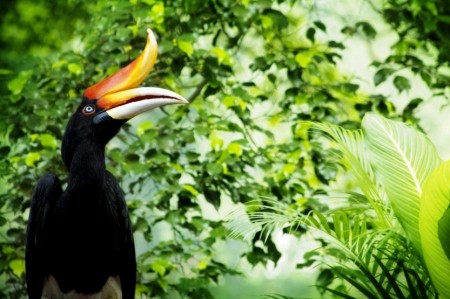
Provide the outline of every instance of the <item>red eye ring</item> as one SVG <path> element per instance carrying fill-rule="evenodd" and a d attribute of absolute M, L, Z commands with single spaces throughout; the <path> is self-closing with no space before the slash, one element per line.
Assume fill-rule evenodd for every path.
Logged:
<path fill-rule="evenodd" d="M 87 116 L 89 116 L 95 113 L 96 110 L 94 105 L 90 104 L 83 107 L 82 113 Z"/>

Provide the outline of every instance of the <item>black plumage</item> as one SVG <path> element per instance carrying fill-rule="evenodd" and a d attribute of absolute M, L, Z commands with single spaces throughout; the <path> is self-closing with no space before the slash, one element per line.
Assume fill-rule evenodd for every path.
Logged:
<path fill-rule="evenodd" d="M 59 180 L 52 174 L 46 174 L 39 181 L 33 196 L 27 235 L 27 248 L 26 257 L 28 290 L 30 298 L 40 298 L 46 290 L 42 287 L 53 276 L 63 294 L 72 291 L 82 294 L 93 294 L 101 291 L 109 277 L 120 279 L 123 298 L 134 298 L 136 267 L 134 245 L 129 217 L 123 193 L 116 179 L 106 170 L 104 152 L 106 143 L 115 135 L 124 121 L 110 119 L 97 125 L 93 123 L 92 118 L 83 114 L 83 108 L 91 104 L 85 99 L 69 121 L 63 140 L 62 156 L 69 173 L 67 188 L 63 192 Z"/>

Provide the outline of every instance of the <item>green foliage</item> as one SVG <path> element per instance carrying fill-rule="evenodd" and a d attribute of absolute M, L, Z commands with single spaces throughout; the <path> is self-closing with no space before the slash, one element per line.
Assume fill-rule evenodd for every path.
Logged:
<path fill-rule="evenodd" d="M 450 187 L 449 180 L 450 162 L 446 161 L 439 166 L 428 178 L 424 185 L 421 203 L 419 220 L 422 243 L 427 245 L 423 247 L 423 256 L 434 284 L 439 293 L 442 298 L 446 298 L 450 296 L 450 289 L 448 285 L 450 261 L 449 252 L 449 236 L 450 224 L 448 220 L 448 209 L 450 201 L 449 195 Z"/>
<path fill-rule="evenodd" d="M 361 131 L 346 130 L 331 124 L 313 124 L 314 128 L 332 140 L 337 150 L 334 158 L 352 174 L 361 190 L 361 194 L 349 193 L 346 200 L 336 208 L 326 212 L 313 211 L 306 214 L 296 206 L 270 201 L 265 204 L 256 202 L 248 206 L 250 219 L 253 225 L 247 226 L 247 231 L 243 231 L 239 222 L 231 223 L 235 234 L 252 234 L 259 226 L 267 235 L 276 228 L 296 230 L 304 226 L 321 231 L 324 246 L 305 255 L 306 262 L 301 267 L 319 264 L 324 268 L 317 279 L 317 288 L 343 298 L 357 298 L 363 295 L 368 298 L 432 298 L 438 295 L 448 297 L 448 276 L 449 260 L 446 254 L 449 224 L 447 217 L 449 202 L 448 162 L 438 167 L 441 161 L 433 145 L 424 134 L 399 122 L 393 121 L 371 113 L 364 116 Z M 344 284 L 334 284 L 335 279 L 340 279 Z M 357 293 L 348 289 L 348 285 L 353 286 Z M 395 217 L 392 219 L 391 208 Z"/>
<path fill-rule="evenodd" d="M 381 13 L 385 20 L 398 35 L 398 41 L 394 44 L 392 53 L 383 61 L 373 63 L 379 69 L 374 78 L 375 84 L 380 83 L 394 74 L 393 84 L 400 91 L 407 90 L 411 87 L 408 79 L 398 74 L 406 69 L 421 78 L 432 90 L 434 96 L 444 95 L 450 79 L 448 73 L 450 57 L 450 42 L 446 33 L 450 28 L 450 10 L 445 0 L 415 0 L 409 3 L 399 0 L 381 1 Z"/>
<path fill-rule="evenodd" d="M 323 293 L 328 292 L 340 298 L 361 298 L 362 294 L 366 298 L 434 298 L 435 294 L 426 270 L 420 262 L 420 258 L 406 238 L 402 235 L 394 232 L 395 228 L 388 230 L 373 229 L 371 220 L 361 215 L 358 208 L 343 207 L 325 214 L 317 211 L 306 215 L 298 212 L 294 206 L 290 208 L 283 204 L 276 202 L 269 201 L 264 204 L 249 205 L 249 208 L 254 209 L 258 206 L 261 211 L 250 213 L 250 218 L 255 226 L 263 226 L 267 232 L 279 227 L 288 227 L 293 230 L 305 225 L 314 230 L 321 232 L 319 239 L 325 245 L 304 255 L 307 261 L 302 267 L 316 264 L 323 268 L 316 281 L 316 287 Z M 353 286 L 354 290 L 349 289 L 348 285 Z M 238 232 L 238 226 L 233 229 Z M 274 219 L 278 219 L 275 223 Z"/>
<path fill-rule="evenodd" d="M 375 180 L 371 182 L 382 193 L 386 192 L 388 202 L 406 235 L 400 237 L 411 242 L 416 252 L 410 255 L 389 250 L 385 258 L 377 257 L 376 262 L 382 268 L 384 273 L 393 269 L 393 264 L 386 265 L 380 261 L 401 257 L 419 261 L 425 260 L 433 282 L 440 296 L 446 297 L 446 291 L 439 286 L 439 280 L 434 276 L 442 276 L 443 267 L 437 271 L 430 267 L 428 260 L 435 260 L 436 256 L 430 253 L 443 250 L 442 243 L 431 242 L 438 232 L 430 232 L 430 227 L 437 227 L 436 212 L 432 218 L 426 208 L 435 205 L 437 201 L 442 202 L 442 199 L 430 199 L 430 188 L 447 188 L 445 184 L 440 185 L 436 177 L 442 178 L 444 174 L 434 172 L 441 162 L 436 150 L 433 145 L 425 135 L 399 122 L 392 121 L 372 114 L 367 114 L 362 121 L 362 132 L 363 136 L 359 141 L 369 156 L 369 159 L 361 159 L 355 162 L 365 165 L 369 164 L 374 174 Z M 418 268 L 413 272 L 403 271 L 406 276 L 402 278 L 388 274 L 389 286 L 395 289 L 395 298 L 403 298 L 406 294 L 399 289 L 399 283 L 406 279 L 410 290 L 411 278 L 409 274 L 416 273 L 415 277 L 420 277 L 414 290 L 422 290 L 413 297 L 421 298 L 431 296 L 435 292 L 431 286 L 425 266 L 416 261 Z M 409 245 L 403 241 L 404 244 L 400 244 L 393 247 L 403 251 L 410 251 Z M 398 228 L 394 221 L 388 231 L 397 232 Z M 339 146 L 344 138 L 340 136 L 333 136 Z M 448 204 L 448 200 L 444 200 L 444 209 Z M 352 131 L 341 135 L 353 135 Z M 344 277 L 351 285 L 356 285 Z M 356 161 L 346 161 L 351 164 Z M 438 215 L 442 217 L 442 210 Z M 400 266 L 404 267 L 404 260 Z M 380 248 L 380 244 L 374 247 Z M 344 155 L 343 159 L 348 160 Z M 376 229 L 372 231 L 378 233 Z M 387 298 L 384 294 L 382 297 Z"/>
<path fill-rule="evenodd" d="M 386 192 L 393 210 L 403 228 L 409 240 L 413 243 L 415 248 L 420 252 L 422 247 L 420 242 L 419 227 L 419 220 L 420 198 L 422 194 L 422 185 L 426 179 L 442 161 L 439 156 L 436 149 L 427 136 L 399 122 L 394 122 L 372 114 L 366 114 L 362 124 L 362 129 L 365 136 L 366 148 L 371 157 L 371 164 L 375 172 L 378 182 L 382 184 Z"/>

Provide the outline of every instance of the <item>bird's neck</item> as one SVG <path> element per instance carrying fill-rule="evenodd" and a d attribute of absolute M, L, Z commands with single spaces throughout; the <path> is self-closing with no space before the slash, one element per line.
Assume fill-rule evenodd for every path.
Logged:
<path fill-rule="evenodd" d="M 68 190 L 77 190 L 84 189 L 96 191 L 103 185 L 106 172 L 104 150 L 105 152 L 105 147 L 89 140 L 77 145 L 70 165 L 69 174 Z"/>

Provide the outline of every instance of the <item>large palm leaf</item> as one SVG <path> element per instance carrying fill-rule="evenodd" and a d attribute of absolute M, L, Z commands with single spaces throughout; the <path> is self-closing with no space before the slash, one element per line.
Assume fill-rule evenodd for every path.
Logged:
<path fill-rule="evenodd" d="M 450 298 L 450 160 L 440 165 L 428 179 L 424 185 L 420 212 L 419 223 L 421 238 L 423 246 L 423 256 L 433 282 L 441 298 Z"/>
<path fill-rule="evenodd" d="M 362 127 L 369 152 L 371 164 L 374 168 L 377 179 L 384 187 L 395 214 L 410 240 L 418 252 L 422 252 L 419 231 L 419 220 L 420 200 L 422 193 L 422 184 L 438 165 L 442 162 L 434 146 L 430 141 L 427 136 L 403 123 L 387 119 L 372 113 L 365 115 L 362 123 Z"/>

